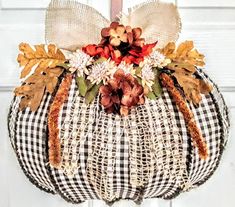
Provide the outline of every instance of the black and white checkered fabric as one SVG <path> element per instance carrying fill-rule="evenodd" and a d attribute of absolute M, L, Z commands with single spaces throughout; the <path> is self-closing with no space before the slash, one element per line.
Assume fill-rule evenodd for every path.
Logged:
<path fill-rule="evenodd" d="M 85 129 L 89 131 L 89 127 L 96 127 L 92 121 L 103 113 L 102 108 L 97 109 L 94 105 L 98 103 L 98 99 L 88 107 L 84 105 L 84 110 L 89 110 L 88 118 L 81 110 L 79 112 L 74 106 L 75 101 L 77 106 L 83 107 L 84 103 L 83 98 L 79 97 L 74 79 L 70 90 L 68 102 L 64 104 L 60 114 L 60 128 L 73 127 L 77 127 L 80 138 L 74 149 L 74 156 L 72 160 L 77 161 L 74 176 L 69 176 L 61 170 L 55 169 L 49 166 L 48 161 L 48 146 L 47 119 L 49 107 L 52 100 L 51 95 L 45 95 L 39 108 L 36 112 L 32 112 L 28 109 L 22 111 L 18 110 L 20 98 L 14 98 L 10 110 L 8 120 L 8 124 L 10 139 L 21 166 L 30 181 L 40 188 L 48 192 L 60 194 L 65 200 L 74 203 L 80 203 L 89 199 L 103 199 L 110 203 L 119 199 L 131 199 L 138 203 L 144 198 L 152 198 L 157 197 L 166 199 L 170 199 L 182 192 L 198 186 L 206 181 L 213 173 L 218 165 L 225 145 L 227 140 L 229 124 L 228 113 L 223 97 L 214 83 L 200 70 L 197 71 L 200 76 L 213 84 L 214 88 L 212 92 L 208 95 L 204 96 L 199 107 L 195 108 L 191 103 L 189 105 L 201 130 L 209 148 L 209 157 L 204 161 L 199 158 L 197 150 L 193 145 L 192 141 L 187 131 L 186 125 L 182 115 L 179 111 L 166 90 L 164 90 L 163 95 L 156 101 L 167 107 L 176 124 L 175 130 L 180 136 L 180 143 L 177 149 L 183 152 L 178 154 L 181 160 L 181 165 L 185 165 L 185 169 L 183 176 L 179 165 L 176 169 L 169 167 L 168 171 L 176 170 L 174 179 L 169 177 L 161 171 L 156 171 L 141 187 L 132 185 L 130 175 L 131 168 L 130 157 L 131 146 L 128 146 L 130 142 L 121 135 L 126 131 L 112 129 L 112 122 L 118 126 L 124 124 L 122 119 L 116 118 L 110 121 L 100 120 L 100 122 L 109 135 L 110 140 L 105 140 L 101 146 L 95 146 L 92 133 L 87 133 L 87 136 L 81 136 Z M 97 160 L 106 159 L 109 163 L 109 157 L 114 157 L 115 162 L 99 170 L 95 167 L 96 172 L 102 172 L 101 178 L 105 177 L 110 180 L 106 194 L 109 198 L 104 198 L 97 188 L 103 189 L 102 185 L 94 180 L 90 179 L 88 170 L 90 166 L 90 153 L 96 148 L 110 148 L 111 154 L 97 156 Z M 84 116 L 84 122 L 77 122 L 76 117 Z M 69 120 L 69 115 L 72 111 L 76 116 L 73 120 Z M 61 137 L 67 137 L 66 131 L 61 130 Z M 167 131 L 164 126 L 155 130 Z M 144 145 L 139 144 L 138 147 L 145 151 Z M 118 138 L 115 140 L 111 139 L 114 134 Z M 129 116 L 127 122 L 133 123 Z M 167 164 L 173 162 L 172 160 L 166 160 Z M 149 105 L 155 105 L 150 100 Z M 149 120 L 139 120 L 146 123 Z M 66 150 L 65 144 L 62 149 Z"/>
<path fill-rule="evenodd" d="M 9 132 L 11 139 L 12 146 L 13 146 L 21 167 L 31 182 L 41 189 L 47 192 L 55 193 L 55 189 L 50 179 L 49 178 L 49 174 L 47 170 L 48 161 L 47 150 L 47 115 L 50 104 L 51 95 L 45 95 L 39 108 L 36 112 L 30 112 L 29 108 L 23 111 L 19 111 L 19 104 L 20 98 L 16 96 L 10 108 L 9 125 Z"/>

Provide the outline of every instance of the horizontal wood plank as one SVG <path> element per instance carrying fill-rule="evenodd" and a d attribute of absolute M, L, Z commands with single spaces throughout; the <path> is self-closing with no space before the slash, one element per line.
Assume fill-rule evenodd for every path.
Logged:
<path fill-rule="evenodd" d="M 235 1 L 233 0 L 177 0 L 178 6 L 183 7 L 235 7 Z"/>
<path fill-rule="evenodd" d="M 17 10 L 13 12 L 15 13 L 16 12 L 20 13 L 24 12 L 28 13 L 31 11 L 38 13 L 41 9 L 42 10 L 41 13 L 45 10 L 50 2 L 50 0 L 39 0 L 41 1 L 35 0 L 16 0 L 18 1 L 12 0 L 2 0 L 2 6 L 3 12 L 8 13 L 12 11 L 10 10 Z M 100 12 L 104 16 L 107 18 L 111 17 L 110 16 L 109 7 L 110 9 L 110 0 L 102 0 L 102 3 L 100 4 L 96 2 L 98 1 L 92 0 L 76 0 L 79 2 L 85 4 L 87 4 L 93 7 Z M 2 15 L 3 17 L 7 17 L 7 15 Z M 24 15 L 20 17 L 24 19 Z M 38 9 L 40 10 L 38 11 L 34 11 Z M 33 15 L 32 18 L 34 18 L 36 19 Z M 22 12 L 19 11 L 23 10 L 22 11 Z"/>
<path fill-rule="evenodd" d="M 35 0 L 5 0 L 1 0 L 2 2 L 2 8 L 5 9 L 45 9 L 47 7 L 51 0 L 39 0 L 41 1 Z M 87 3 L 88 0 L 77 0 L 82 3 Z"/>
<path fill-rule="evenodd" d="M 184 25 L 188 23 L 195 24 L 220 24 L 224 25 L 231 24 L 235 23 L 235 8 L 228 8 L 224 9 L 220 8 L 216 8 L 212 9 L 208 8 L 179 8 L 180 16 L 181 16 L 182 24 Z"/>
<path fill-rule="evenodd" d="M 133 1 L 129 0 L 123 0 L 123 9 L 124 13 L 128 14 L 126 13 L 128 13 L 128 8 L 132 8 L 132 7 L 142 3 L 146 2 L 146 0 L 137 0 Z M 163 0 L 162 2 L 174 3 L 175 5 L 176 1 L 177 0 Z"/>
<path fill-rule="evenodd" d="M 46 8 L 50 1 L 51 0 L 39 0 L 41 1 L 35 0 L 16 0 L 18 1 L 12 0 L 1 0 L 2 2 L 2 8 L 5 9 L 9 9 L 18 8 L 16 9 L 21 8 L 19 9 L 26 8 L 34 8 L 32 9 L 38 8 L 36 9 L 42 8 Z"/>
<path fill-rule="evenodd" d="M 7 26 L 12 24 L 12 25 L 16 26 L 18 25 L 31 24 L 31 26 L 39 24 L 44 24 L 45 18 L 45 10 L 33 10 L 27 9 L 29 10 L 21 9 L 17 10 L 0 10 L 0 22 L 1 28 L 4 24 L 5 25 Z"/>
<path fill-rule="evenodd" d="M 212 24 L 204 25 L 199 25 L 189 24 L 184 26 L 182 32 L 180 36 L 179 42 L 186 40 L 193 40 L 195 43 L 195 47 L 206 56 L 206 63 L 205 70 L 210 76 L 219 86 L 224 87 L 235 86 L 235 78 L 233 64 L 235 57 L 234 49 L 235 47 L 235 38 L 234 40 L 235 32 L 235 25 L 210 25 Z"/>

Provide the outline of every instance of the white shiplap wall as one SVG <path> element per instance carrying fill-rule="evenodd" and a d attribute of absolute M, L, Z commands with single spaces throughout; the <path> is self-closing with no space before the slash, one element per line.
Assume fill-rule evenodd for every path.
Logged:
<path fill-rule="evenodd" d="M 57 196 L 53 196 L 43 192 L 34 187 L 25 177 L 20 169 L 9 143 L 8 139 L 6 123 L 7 112 L 12 96 L 12 87 L 18 84 L 18 78 L 19 70 L 16 63 L 17 49 L 18 44 L 23 41 L 35 44 L 44 42 L 44 22 L 45 8 L 50 0 L 0 0 L 0 99 L 1 103 L 0 108 L 0 130 L 1 134 L 0 145 L 0 207 L 65 207 L 74 206 L 67 203 Z M 230 108 L 232 122 L 231 135 L 235 133 L 235 126 L 234 122 L 235 112 L 235 71 L 233 64 L 235 57 L 235 0 L 168 0 L 166 1 L 176 3 L 179 7 L 183 24 L 183 29 L 180 40 L 191 39 L 195 40 L 196 46 L 207 56 L 207 65 L 206 70 L 209 74 L 220 86 Z M 184 194 L 172 201 L 164 201 L 155 199 L 145 201 L 142 206 L 149 207 L 233 207 L 235 203 L 235 142 L 231 136 L 219 169 L 211 179 L 205 184 L 199 188 L 190 192 Z M 108 19 L 110 2 L 109 0 L 84 0 L 80 2 L 89 4 L 101 11 Z M 81 207 L 105 207 L 104 202 L 92 201 L 82 204 Z M 124 0 L 124 11 L 127 7 L 139 2 L 143 2 L 143 0 L 132 1 L 130 0 Z M 134 206 L 132 202 L 123 202 L 115 204 L 115 206 L 125 207 Z"/>

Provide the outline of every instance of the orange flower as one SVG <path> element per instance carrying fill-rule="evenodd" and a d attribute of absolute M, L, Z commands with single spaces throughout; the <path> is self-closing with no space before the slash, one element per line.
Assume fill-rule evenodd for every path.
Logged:
<path fill-rule="evenodd" d="M 125 27 L 122 25 L 120 25 L 116 27 L 116 29 L 111 28 L 109 32 L 110 36 L 110 40 L 109 41 L 111 45 L 115 46 L 119 46 L 121 43 L 122 42 L 126 43 L 128 41 L 127 36 L 127 32 L 126 34 Z"/>

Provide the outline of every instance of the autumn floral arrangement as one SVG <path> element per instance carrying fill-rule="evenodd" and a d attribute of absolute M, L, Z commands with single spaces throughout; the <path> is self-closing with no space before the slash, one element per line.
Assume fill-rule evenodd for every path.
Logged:
<path fill-rule="evenodd" d="M 178 46 L 173 42 L 168 43 L 164 48 L 157 48 L 158 41 L 147 45 L 142 35 L 142 29 L 123 25 L 113 21 L 110 26 L 102 29 L 101 34 L 102 39 L 99 44 L 90 44 L 73 52 L 63 51 L 52 44 L 46 45 L 36 45 L 33 47 L 25 43 L 20 44 L 19 49 L 21 52 L 18 57 L 18 61 L 22 69 L 21 75 L 22 85 L 15 89 L 15 96 L 21 96 L 20 108 L 22 110 L 29 106 L 32 111 L 37 110 L 45 93 L 49 93 L 54 96 L 54 101 L 50 109 L 49 123 L 50 135 L 51 138 L 58 136 L 58 131 L 52 129 L 58 120 L 58 109 L 67 99 L 69 88 L 72 82 L 72 77 L 76 76 L 77 87 L 81 96 L 85 98 L 87 104 L 91 103 L 98 96 L 101 105 L 106 112 L 127 116 L 132 108 L 145 103 L 146 99 L 156 100 L 162 94 L 162 88 L 166 88 L 182 113 L 187 124 L 189 132 L 199 150 L 200 157 L 204 159 L 208 156 L 208 150 L 206 144 L 197 126 L 192 113 L 187 105 L 187 101 L 191 101 L 194 105 L 198 106 L 202 98 L 201 94 L 208 94 L 212 89 L 211 85 L 200 78 L 197 74 L 197 66 L 204 66 L 204 56 L 195 49 L 192 41 L 185 41 Z M 59 146 L 53 145 L 55 148 Z"/>

